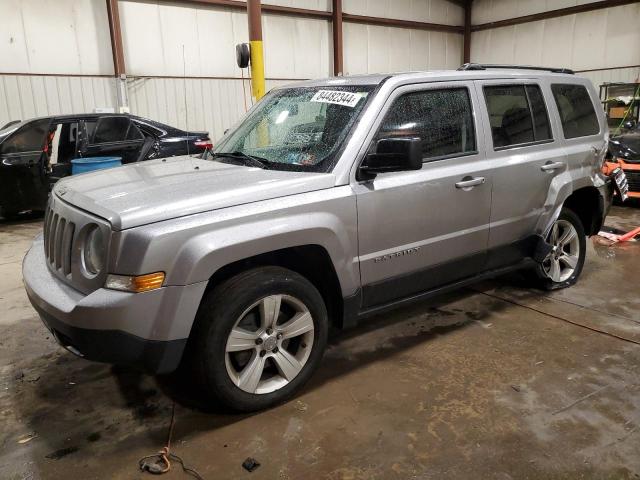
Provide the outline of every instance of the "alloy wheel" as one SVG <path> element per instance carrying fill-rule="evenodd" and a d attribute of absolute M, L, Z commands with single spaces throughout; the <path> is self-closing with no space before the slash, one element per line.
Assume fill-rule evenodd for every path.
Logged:
<path fill-rule="evenodd" d="M 314 322 L 310 311 L 302 301 L 289 295 L 270 295 L 259 300 L 246 309 L 236 321 L 228 336 L 225 349 L 225 360 L 227 372 L 235 385 L 247 393 L 256 394 L 264 394 L 276 391 L 287 385 L 297 377 L 305 366 L 313 347 L 314 335 Z"/>
<path fill-rule="evenodd" d="M 542 264 L 543 272 L 554 282 L 563 282 L 571 278 L 578 264 L 580 257 L 580 244 L 578 234 L 574 226 L 568 220 L 559 219 L 554 224 L 550 232 L 548 241 L 552 246 L 552 250 Z"/>

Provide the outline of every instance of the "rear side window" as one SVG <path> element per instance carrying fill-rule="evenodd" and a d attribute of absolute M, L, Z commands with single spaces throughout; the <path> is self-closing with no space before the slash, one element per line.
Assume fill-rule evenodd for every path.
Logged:
<path fill-rule="evenodd" d="M 502 85 L 500 86 L 484 86 L 484 93 L 489 114 L 494 149 L 500 149 L 549 140 L 552 138 L 548 115 L 542 94 L 538 85 Z"/>
<path fill-rule="evenodd" d="M 127 137 L 128 129 L 129 131 L 130 120 L 126 117 L 103 117 L 98 120 L 93 136 L 92 143 L 96 144 L 100 143 L 104 143 L 124 141 Z"/>
<path fill-rule="evenodd" d="M 581 85 L 559 84 L 554 84 L 551 87 L 560 115 L 562 125 L 565 138 L 573 138 L 598 134 L 600 130 L 597 117 L 590 97 L 586 88 Z"/>
<path fill-rule="evenodd" d="M 403 95 L 396 100 L 387 113 L 375 141 L 385 138 L 401 138 L 420 137 L 422 141 L 423 158 L 427 159 L 472 153 L 476 152 L 476 144 L 471 103 L 467 88 L 433 90 L 414 92 Z"/>
<path fill-rule="evenodd" d="M 20 128 L 7 139 L 2 145 L 2 153 L 19 153 L 39 151 L 43 150 L 45 143 L 45 138 L 50 121 L 49 119 L 45 119 L 32 122 L 25 125 Z"/>

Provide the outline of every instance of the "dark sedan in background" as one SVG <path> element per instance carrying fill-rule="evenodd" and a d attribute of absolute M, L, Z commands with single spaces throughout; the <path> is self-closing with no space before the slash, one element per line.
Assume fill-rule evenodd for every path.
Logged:
<path fill-rule="evenodd" d="M 71 174 L 71 159 L 83 157 L 113 156 L 121 157 L 123 164 L 170 156 L 201 153 L 213 146 L 207 132 L 188 132 L 150 120 L 127 114 L 80 114 L 37 118 L 24 121 L 11 121 L 0 130 L 0 216 L 7 218 L 26 210 L 43 210 L 51 187 L 58 179 Z"/>

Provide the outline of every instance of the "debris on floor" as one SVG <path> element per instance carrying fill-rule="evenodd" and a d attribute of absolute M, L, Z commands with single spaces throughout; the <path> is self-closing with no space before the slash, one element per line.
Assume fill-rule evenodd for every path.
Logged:
<path fill-rule="evenodd" d="M 613 244 L 632 241 L 636 241 L 635 237 L 640 235 L 640 227 L 635 228 L 627 232 L 622 231 L 618 229 L 615 229 L 603 227 L 603 228 L 598 234 L 597 236 L 610 241 L 609 245 L 613 245 Z M 607 244 L 604 241 L 603 244 Z"/>
<path fill-rule="evenodd" d="M 260 466 L 259 462 L 253 458 L 249 457 L 242 463 L 242 467 L 249 472 L 252 472 Z"/>

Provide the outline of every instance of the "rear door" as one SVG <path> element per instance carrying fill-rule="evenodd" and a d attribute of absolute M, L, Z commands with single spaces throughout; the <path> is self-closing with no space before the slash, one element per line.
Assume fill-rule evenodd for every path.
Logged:
<path fill-rule="evenodd" d="M 97 121 L 89 120 L 85 120 L 85 127 L 87 134 L 88 143 L 83 147 L 82 153 L 84 157 L 109 156 L 117 156 L 121 157 L 123 163 L 135 162 L 138 158 L 142 146 L 144 142 L 144 136 L 136 125 L 127 116 L 106 116 L 98 118 Z"/>
<path fill-rule="evenodd" d="M 484 158 L 482 132 L 474 113 L 478 102 L 472 82 L 445 82 L 400 87 L 390 96 L 365 144 L 371 150 L 379 139 L 393 137 L 420 137 L 423 141 L 423 165 L 420 171 L 380 173 L 373 180 L 354 182 L 353 188 L 357 196 L 359 253 L 363 291 L 363 308 L 383 304 L 470 276 L 482 269 L 485 260 L 491 199 L 491 172 Z"/>
<path fill-rule="evenodd" d="M 492 159 L 493 187 L 489 240 L 489 252 L 487 265 L 489 269 L 512 264 L 532 253 L 535 242 L 536 229 L 543 213 L 554 206 L 547 202 L 552 179 L 567 169 L 567 160 L 557 125 L 549 114 L 545 100 L 552 97 L 545 82 L 518 79 L 517 81 L 501 80 L 477 81 L 478 95 L 483 99 L 481 113 L 488 127 L 485 131 L 487 154 Z"/>

